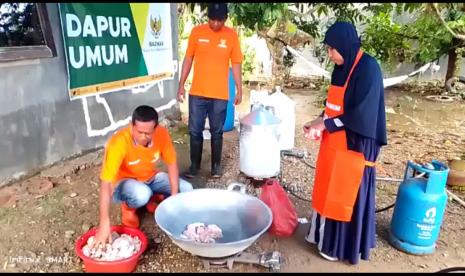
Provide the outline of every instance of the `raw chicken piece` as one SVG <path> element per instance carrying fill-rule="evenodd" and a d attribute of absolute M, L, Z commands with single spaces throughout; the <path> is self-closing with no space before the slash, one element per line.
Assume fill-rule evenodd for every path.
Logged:
<path fill-rule="evenodd" d="M 193 223 L 188 225 L 186 230 L 182 233 L 185 235 L 185 238 L 193 240 L 198 240 L 198 235 L 199 231 L 205 227 L 204 223 Z"/>
<path fill-rule="evenodd" d="M 181 237 L 186 239 L 193 240 L 197 242 L 206 243 L 216 243 L 215 239 L 222 237 L 222 231 L 216 224 L 211 224 L 207 226 L 203 223 L 198 222 L 194 223 L 188 225 L 186 230 L 181 235 Z"/>
<path fill-rule="evenodd" d="M 88 240 L 86 245 L 82 249 L 84 255 L 93 259 L 101 261 L 112 261 L 119 260 L 130 257 L 138 252 L 141 248 L 141 240 L 137 237 L 131 237 L 130 235 L 126 234 L 119 235 L 119 234 L 113 231 L 112 236 L 113 243 L 109 244 L 110 243 L 105 244 L 104 248 L 90 249 L 90 247 L 94 241 L 95 237 L 91 236 Z"/>
<path fill-rule="evenodd" d="M 218 226 L 214 224 L 211 224 L 207 226 L 208 231 L 215 237 L 213 238 L 217 238 L 222 237 L 222 231 Z"/>

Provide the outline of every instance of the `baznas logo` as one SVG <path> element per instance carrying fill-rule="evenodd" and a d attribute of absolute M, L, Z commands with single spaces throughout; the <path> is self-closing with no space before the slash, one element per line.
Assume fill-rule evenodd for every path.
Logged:
<path fill-rule="evenodd" d="M 161 16 L 159 16 L 157 20 L 157 18 L 152 18 L 152 16 L 150 16 L 150 26 L 152 33 L 155 38 L 158 38 L 160 35 L 162 27 L 162 23 Z"/>

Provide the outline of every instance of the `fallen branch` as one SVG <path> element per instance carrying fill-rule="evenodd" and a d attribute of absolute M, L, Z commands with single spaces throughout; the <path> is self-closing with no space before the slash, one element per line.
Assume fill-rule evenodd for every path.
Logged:
<path fill-rule="evenodd" d="M 451 197 L 463 206 L 465 207 L 465 201 L 464 201 L 459 197 L 448 190 L 446 188 L 446 191 L 450 197 Z"/>
<path fill-rule="evenodd" d="M 376 180 L 379 181 L 397 182 L 401 182 L 404 180 L 402 179 L 391 178 L 383 177 L 377 177 Z"/>

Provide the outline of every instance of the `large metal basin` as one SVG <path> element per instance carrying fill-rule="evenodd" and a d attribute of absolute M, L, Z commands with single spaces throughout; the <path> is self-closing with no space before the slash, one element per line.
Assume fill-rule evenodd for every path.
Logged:
<path fill-rule="evenodd" d="M 245 185 L 234 183 L 229 186 L 227 190 L 215 189 L 198 189 L 167 198 L 157 207 L 154 217 L 157 224 L 172 240 L 176 245 L 194 255 L 203 257 L 216 258 L 230 256 L 240 252 L 244 250 L 254 243 L 270 226 L 272 221 L 272 214 L 270 208 L 259 199 L 245 193 Z M 223 230 L 223 238 L 216 240 L 216 243 L 207 244 L 188 240 L 179 237 L 188 225 L 195 222 L 202 222 L 206 224 L 216 224 Z M 234 191 L 235 187 L 240 187 L 241 191 Z"/>

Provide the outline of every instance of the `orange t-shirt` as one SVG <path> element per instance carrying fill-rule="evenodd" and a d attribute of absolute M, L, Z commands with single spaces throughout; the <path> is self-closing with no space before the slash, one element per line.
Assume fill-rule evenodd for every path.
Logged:
<path fill-rule="evenodd" d="M 220 31 L 216 32 L 212 31 L 207 23 L 193 28 L 188 41 L 188 46 L 186 52 L 186 57 L 194 57 L 194 69 L 192 86 L 190 90 L 190 95 L 202 96 L 211 98 L 228 100 L 229 96 L 228 90 L 229 70 L 230 63 L 235 64 L 242 62 L 242 55 L 238 35 L 234 29 L 224 26 Z"/>
<path fill-rule="evenodd" d="M 176 164 L 176 153 L 167 129 L 161 126 L 157 126 L 153 134 L 151 144 L 148 148 L 136 144 L 131 135 L 131 125 L 119 131 L 112 136 L 105 146 L 105 151 L 100 178 L 103 181 L 111 182 L 114 186 L 120 180 L 124 178 L 131 178 L 140 181 L 145 181 L 149 179 L 157 173 L 156 165 L 160 158 L 168 165 Z"/>

